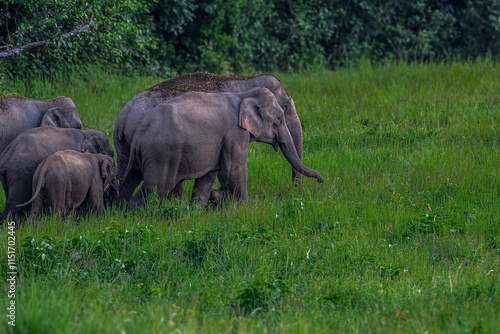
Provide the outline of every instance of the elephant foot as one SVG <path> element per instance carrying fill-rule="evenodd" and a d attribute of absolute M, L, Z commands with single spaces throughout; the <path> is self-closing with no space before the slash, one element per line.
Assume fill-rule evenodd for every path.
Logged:
<path fill-rule="evenodd" d="M 224 202 L 224 201 L 228 196 L 228 191 L 227 191 L 220 189 L 218 190 L 212 190 L 210 194 L 209 200 L 209 204 L 214 207 L 218 206 L 219 205 Z"/>

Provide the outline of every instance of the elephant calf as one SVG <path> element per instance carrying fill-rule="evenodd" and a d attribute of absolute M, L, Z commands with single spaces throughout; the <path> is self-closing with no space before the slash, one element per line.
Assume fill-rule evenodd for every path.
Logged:
<path fill-rule="evenodd" d="M 33 176 L 38 166 L 45 158 L 58 151 L 70 149 L 81 152 L 98 153 L 106 154 L 113 158 L 114 152 L 104 132 L 93 130 L 82 130 L 70 128 L 60 128 L 52 126 L 36 127 L 24 132 L 15 138 L 0 155 L 0 180 L 4 189 L 6 199 L 2 220 L 13 219 L 18 223 L 23 213 L 30 207 L 15 208 L 17 204 L 27 202 L 32 197 L 32 184 Z"/>
<path fill-rule="evenodd" d="M 99 214 L 103 213 L 103 193 L 110 187 L 116 187 L 115 183 L 117 171 L 113 158 L 108 155 L 102 154 L 82 153 L 72 150 L 63 150 L 55 153 L 43 160 L 37 168 L 33 177 L 32 188 L 33 197 L 27 202 L 15 206 L 22 207 L 32 203 L 32 209 L 29 218 L 30 222 L 42 214 L 44 206 L 50 208 L 54 214 L 59 212 L 66 216 L 76 209 L 86 200 L 89 208 Z"/>

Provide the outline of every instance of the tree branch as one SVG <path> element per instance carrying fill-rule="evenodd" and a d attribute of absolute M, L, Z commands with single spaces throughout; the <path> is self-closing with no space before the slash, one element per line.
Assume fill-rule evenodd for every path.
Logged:
<path fill-rule="evenodd" d="M 2 58 L 15 55 L 19 55 L 20 52 L 33 48 L 51 44 L 54 43 L 54 40 L 47 39 L 42 41 L 34 42 L 28 44 L 17 48 L 8 50 L 4 52 L 0 52 L 0 58 Z M 94 25 L 93 17 L 91 15 L 90 22 L 81 27 L 67 33 L 61 36 L 61 39 L 67 39 L 72 37 L 79 33 L 80 33 L 88 29 Z M 8 46 L 8 48 L 12 46 Z"/>

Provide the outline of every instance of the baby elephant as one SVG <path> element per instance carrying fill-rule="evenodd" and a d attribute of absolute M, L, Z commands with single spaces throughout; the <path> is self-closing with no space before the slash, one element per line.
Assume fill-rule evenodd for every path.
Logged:
<path fill-rule="evenodd" d="M 50 155 L 40 163 L 35 172 L 32 183 L 32 198 L 27 202 L 15 206 L 20 207 L 33 203 L 31 213 L 29 217 L 30 222 L 42 214 L 44 204 L 54 212 L 60 212 L 64 215 L 67 215 L 80 206 L 87 199 L 89 209 L 95 211 L 101 215 L 103 211 L 103 193 L 110 187 L 116 187 L 115 182 L 117 170 L 114 160 L 108 155 L 102 154 L 82 153 L 72 150 L 63 150 Z"/>

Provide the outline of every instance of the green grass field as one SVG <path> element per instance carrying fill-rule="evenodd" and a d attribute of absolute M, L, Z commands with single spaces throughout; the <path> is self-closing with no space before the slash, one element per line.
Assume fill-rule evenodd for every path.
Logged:
<path fill-rule="evenodd" d="M 201 210 L 189 206 L 189 190 L 181 201 L 154 200 L 145 208 L 132 212 L 121 209 L 106 211 L 104 216 L 79 217 L 73 222 L 50 216 L 38 222 L 36 231 L 27 225 L 16 231 L 16 262 L 19 272 L 16 288 L 16 328 L 7 324 L 8 284 L 3 273 L 0 299 L 3 311 L 0 332 L 11 333 L 336 333 L 500 333 L 500 136 L 500 64 L 485 60 L 467 63 L 375 66 L 365 63 L 356 68 L 328 71 L 318 67 L 297 74 L 277 74 L 294 100 L 304 128 L 304 164 L 321 172 L 326 181 L 321 184 L 305 177 L 300 192 L 292 185 L 290 168 L 284 157 L 265 144 L 252 143 L 249 153 L 249 200 L 242 204 L 229 202 L 216 210 Z M 61 77 L 20 80 L 9 84 L 9 92 L 45 99 L 60 94 L 74 99 L 85 127 L 103 130 L 111 139 L 114 122 L 124 104 L 140 91 L 157 83 L 160 79 L 116 76 L 95 70 L 69 80 Z M 7 272 L 7 226 L 0 228 L 1 272 Z"/>

